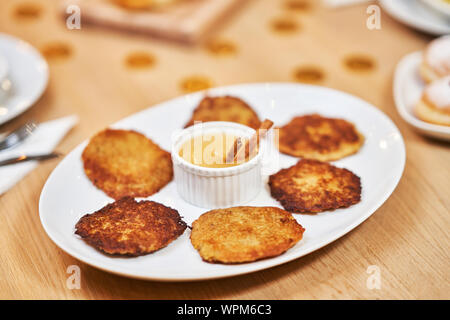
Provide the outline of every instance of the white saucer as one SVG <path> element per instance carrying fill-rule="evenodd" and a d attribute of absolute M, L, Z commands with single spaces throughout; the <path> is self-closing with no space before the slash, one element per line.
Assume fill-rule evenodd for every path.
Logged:
<path fill-rule="evenodd" d="M 44 91 L 47 85 L 49 75 L 48 66 L 45 60 L 36 49 L 29 44 L 12 36 L 0 33 L 0 55 L 4 57 L 8 64 L 8 77 L 12 83 L 12 88 L 6 99 L 0 105 L 0 125 L 12 119 L 25 111 L 29 108 L 37 101 Z"/>
<path fill-rule="evenodd" d="M 431 8 L 422 1 L 420 0 L 380 0 L 379 2 L 385 11 L 394 18 L 407 25 L 418 30 L 431 34 L 438 35 L 450 34 L 450 21 L 444 14 L 440 14 Z"/>
<path fill-rule="evenodd" d="M 394 86 L 393 91 L 395 103 L 398 111 L 402 118 L 420 132 L 429 136 L 450 141 L 450 127 L 429 123 L 421 120 L 414 115 L 414 108 L 417 102 L 420 98 L 425 87 L 425 84 L 419 74 L 419 69 L 422 59 L 422 52 L 415 52 L 405 56 L 397 65 L 394 78 Z"/>

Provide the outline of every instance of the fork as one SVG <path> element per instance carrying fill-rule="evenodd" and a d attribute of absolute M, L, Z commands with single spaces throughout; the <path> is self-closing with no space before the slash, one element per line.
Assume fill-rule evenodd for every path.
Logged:
<path fill-rule="evenodd" d="M 29 122 L 8 134 L 4 139 L 0 140 L 0 151 L 10 148 L 20 143 L 25 140 L 28 136 L 30 136 L 37 126 L 34 122 Z"/>

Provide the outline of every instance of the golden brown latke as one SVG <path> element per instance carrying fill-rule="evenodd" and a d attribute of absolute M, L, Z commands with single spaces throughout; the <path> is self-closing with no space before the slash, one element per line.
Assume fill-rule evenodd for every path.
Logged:
<path fill-rule="evenodd" d="M 204 122 L 213 121 L 227 121 L 239 123 L 250 127 L 256 129 L 260 126 L 260 121 L 256 113 L 249 105 L 239 98 L 230 96 L 224 96 L 220 97 L 204 97 L 193 112 L 192 118 L 189 121 L 185 126 L 185 128 L 193 125 L 195 121 L 200 121 Z"/>
<path fill-rule="evenodd" d="M 288 154 L 294 156 L 324 161 L 337 160 L 357 152 L 364 142 L 364 138 L 362 134 L 358 132 L 353 124 L 343 119 L 326 118 L 316 114 L 294 117 L 289 123 L 280 128 L 279 135 L 279 148 L 282 153 Z"/>
<path fill-rule="evenodd" d="M 131 197 L 125 197 L 107 205 L 101 209 L 91 214 L 87 214 L 81 218 L 75 226 L 76 230 L 75 233 L 79 235 L 89 244 L 99 250 L 109 254 L 136 256 L 147 254 L 163 248 L 182 234 L 186 228 L 186 224 L 179 215 L 177 210 L 172 209 L 156 202 L 150 201 L 145 201 L 137 202 Z"/>
<path fill-rule="evenodd" d="M 82 158 L 86 175 L 93 183 L 97 187 L 104 191 L 106 194 L 115 199 L 119 199 L 125 196 L 142 197 L 150 196 L 158 191 L 173 179 L 173 170 L 170 153 L 163 150 L 157 145 L 143 135 L 135 131 L 106 129 L 95 135 L 83 151 Z"/>
<path fill-rule="evenodd" d="M 249 262 L 279 255 L 295 245 L 301 239 L 305 230 L 290 213 L 276 207 L 234 207 L 232 208 L 212 210 L 203 214 L 192 224 L 191 239 L 192 244 L 204 261 L 231 264 Z"/>
<path fill-rule="evenodd" d="M 328 163 L 310 159 L 302 159 L 296 164 L 287 169 L 283 169 L 269 177 L 269 184 L 272 196 L 279 201 L 286 210 L 297 213 L 313 213 L 340 208 L 348 207 L 359 202 L 361 197 L 361 187 L 360 178 L 347 169 L 338 168 Z"/>

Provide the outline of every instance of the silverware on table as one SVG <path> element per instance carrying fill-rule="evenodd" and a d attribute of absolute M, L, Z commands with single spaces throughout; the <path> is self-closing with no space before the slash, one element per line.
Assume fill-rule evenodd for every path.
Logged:
<path fill-rule="evenodd" d="M 27 137 L 31 135 L 33 131 L 37 128 L 37 126 L 33 121 L 22 126 L 8 134 L 7 136 L 0 140 L 0 151 L 10 148 L 25 140 Z"/>
<path fill-rule="evenodd" d="M 29 161 L 40 161 L 55 158 L 60 156 L 61 154 L 54 152 L 53 153 L 25 156 L 27 155 L 23 155 L 16 157 L 7 159 L 0 161 L 0 167 L 3 166 L 15 164 L 24 162 Z"/>

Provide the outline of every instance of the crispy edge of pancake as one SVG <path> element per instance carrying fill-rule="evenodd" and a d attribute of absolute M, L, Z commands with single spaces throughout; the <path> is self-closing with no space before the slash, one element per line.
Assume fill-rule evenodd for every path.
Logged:
<path fill-rule="evenodd" d="M 165 206 L 159 203 L 152 201 L 145 201 L 137 202 L 131 197 L 126 197 L 108 204 L 94 213 L 87 214 L 80 218 L 75 227 L 75 234 L 79 235 L 85 242 L 100 251 L 112 255 L 138 256 L 151 253 L 163 248 L 183 234 L 187 226 L 179 214 L 177 210 Z M 147 228 L 139 229 L 133 228 L 127 225 L 133 222 L 149 222 L 150 224 Z M 146 232 L 152 232 L 154 243 L 147 243 L 149 236 Z M 107 232 L 103 231 L 105 224 L 111 226 Z M 124 235 L 130 238 L 122 240 L 116 238 Z M 143 235 L 148 238 L 143 241 L 140 239 Z M 136 216 L 144 221 L 135 221 Z"/>
<path fill-rule="evenodd" d="M 204 261 L 212 263 L 234 264 L 251 262 L 280 255 L 292 247 L 302 239 L 305 230 L 295 219 L 290 212 L 274 207 L 248 207 L 242 206 L 223 209 L 211 210 L 201 215 L 193 224 L 190 238 L 193 246 L 198 252 Z M 247 235 L 258 235 L 259 243 L 255 246 L 242 244 L 242 238 Z M 245 225 L 240 225 L 236 228 L 240 221 L 245 221 Z M 262 238 L 261 233 L 267 233 Z"/>
<path fill-rule="evenodd" d="M 208 109 L 212 105 L 214 105 L 215 101 L 219 99 L 226 99 L 240 105 L 243 108 L 252 113 L 251 121 L 241 122 L 232 121 L 230 122 L 234 122 L 248 126 L 256 130 L 260 126 L 261 122 L 255 110 L 251 106 L 241 99 L 233 96 L 225 95 L 227 96 L 221 96 L 211 97 L 207 96 L 202 99 L 198 105 L 193 111 L 191 118 L 186 124 L 184 128 L 194 125 L 195 121 L 209 122 L 210 121 L 230 121 L 226 119 L 208 120 L 200 119 L 195 116 L 204 110 Z"/>
<path fill-rule="evenodd" d="M 324 161 L 328 161 L 337 160 L 349 156 L 358 152 L 364 143 L 365 139 L 363 135 L 359 132 L 353 123 L 344 119 L 324 117 L 318 114 L 311 114 L 292 118 L 287 124 L 277 129 L 280 129 L 278 145 L 280 152 L 293 156 Z M 306 123 L 310 121 L 317 120 L 323 121 L 323 123 L 326 123 L 338 121 L 344 123 L 357 137 L 356 141 L 341 141 L 337 147 L 333 150 L 325 150 L 330 148 L 332 144 L 314 147 L 314 142 L 307 136 L 301 136 L 296 139 L 298 140 L 309 141 L 308 148 L 306 149 L 299 149 L 294 145 L 287 143 L 283 137 L 288 136 L 293 137 L 297 136 L 288 129 L 295 124 L 293 123 L 299 120 L 298 119 L 304 120 Z M 288 131 L 288 134 L 282 133 Z"/>
<path fill-rule="evenodd" d="M 173 167 L 170 153 L 164 150 L 151 140 L 144 135 L 133 130 L 110 129 L 108 128 L 97 133 L 89 142 L 83 151 L 82 156 L 83 166 L 85 174 L 94 185 L 108 195 L 116 200 L 126 196 L 143 197 L 149 196 L 157 192 L 169 183 L 173 178 Z M 102 143 L 103 139 L 108 139 L 108 135 L 114 137 L 113 134 L 122 135 L 132 134 L 137 136 L 144 141 L 149 142 L 159 154 L 155 162 L 158 172 L 152 177 L 158 177 L 150 183 L 144 184 L 140 181 L 127 180 L 126 176 L 121 176 L 115 175 L 98 161 L 98 154 L 96 154 L 96 145 Z M 145 187 L 133 189 L 132 185 L 143 185 Z"/>
<path fill-rule="evenodd" d="M 269 177 L 269 185 L 272 197 L 279 201 L 287 211 L 295 213 L 307 213 L 314 214 L 319 212 L 341 208 L 345 208 L 360 202 L 362 188 L 360 178 L 348 169 L 336 167 L 328 163 L 310 159 L 302 159 L 292 166 L 286 169 L 282 169 Z M 319 193 L 309 190 L 300 190 L 296 188 L 289 183 L 295 184 L 293 177 L 296 171 L 305 170 L 304 166 L 312 166 L 315 171 L 309 174 L 321 177 L 321 175 L 329 173 L 333 174 L 333 180 L 343 176 L 348 183 L 340 190 L 344 194 L 337 194 L 330 189 L 329 183 L 322 187 L 323 192 Z M 320 185 L 315 185 L 314 190 L 320 189 Z M 311 201 L 310 197 L 313 197 Z"/>

